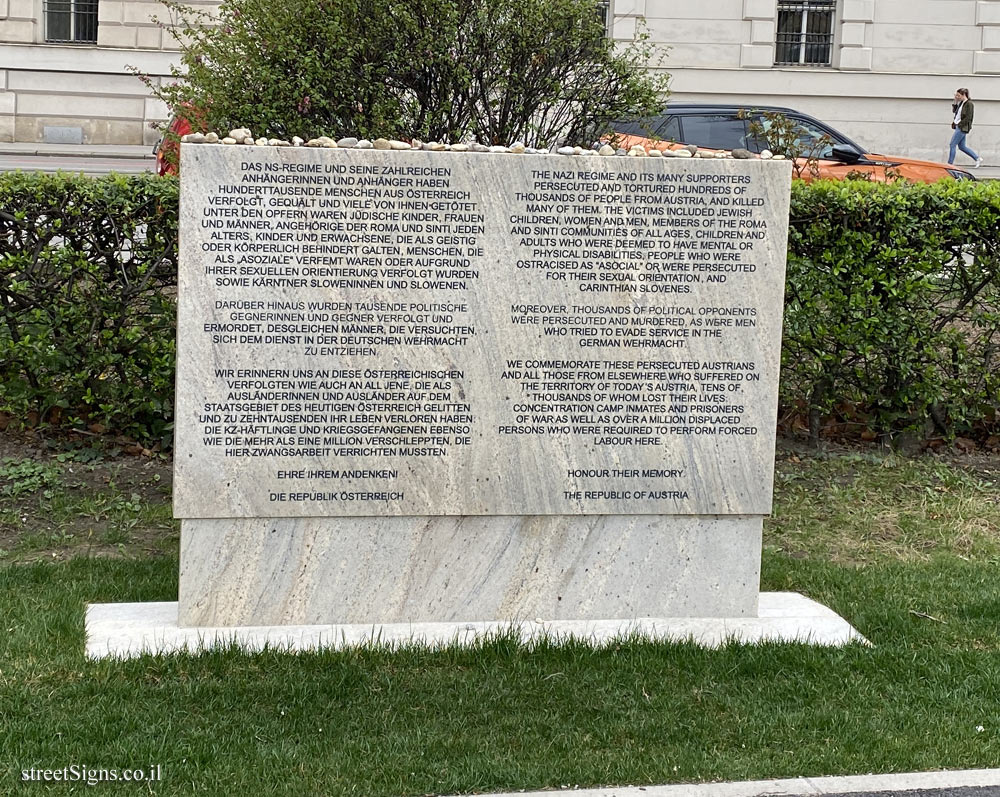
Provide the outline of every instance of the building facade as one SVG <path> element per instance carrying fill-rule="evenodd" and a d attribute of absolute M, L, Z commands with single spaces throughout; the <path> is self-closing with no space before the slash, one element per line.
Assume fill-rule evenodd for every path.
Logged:
<path fill-rule="evenodd" d="M 1000 0 L 698 0 L 608 0 L 609 29 L 615 39 L 630 40 L 644 25 L 672 78 L 672 97 L 679 100 L 787 105 L 813 114 L 875 151 L 944 161 L 950 132 L 950 103 L 956 87 L 968 87 L 976 104 L 976 119 L 969 142 L 990 164 L 1000 164 Z M 159 3 L 140 0 L 0 0 L 0 141 L 112 144 L 153 144 L 160 134 L 152 127 L 169 112 L 128 69 L 133 67 L 158 83 L 169 78 L 171 63 L 177 62 L 176 43 L 154 18 L 169 22 L 169 11 Z M 209 7 L 213 4 L 199 0 L 188 4 Z"/>
<path fill-rule="evenodd" d="M 169 23 L 169 12 L 161 3 L 136 0 L 0 0 L 0 141 L 152 145 L 161 134 L 152 126 L 169 116 L 165 105 L 154 98 L 131 69 L 147 75 L 156 86 L 169 78 L 171 64 L 178 62 L 176 42 L 155 18 Z M 210 7 L 216 4 L 195 1 L 188 5 Z"/>

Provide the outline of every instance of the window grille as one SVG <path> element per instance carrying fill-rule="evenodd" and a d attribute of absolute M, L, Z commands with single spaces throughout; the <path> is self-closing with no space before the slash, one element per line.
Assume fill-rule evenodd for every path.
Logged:
<path fill-rule="evenodd" d="M 598 18 L 606 31 L 610 31 L 611 17 L 610 8 L 610 0 L 597 0 L 596 7 Z"/>
<path fill-rule="evenodd" d="M 98 0 L 43 0 L 43 7 L 45 22 L 45 41 L 50 42 L 73 43 L 96 43 L 98 23 Z"/>
<path fill-rule="evenodd" d="M 780 0 L 778 7 L 775 64 L 797 64 L 830 65 L 831 61 L 836 0 Z"/>

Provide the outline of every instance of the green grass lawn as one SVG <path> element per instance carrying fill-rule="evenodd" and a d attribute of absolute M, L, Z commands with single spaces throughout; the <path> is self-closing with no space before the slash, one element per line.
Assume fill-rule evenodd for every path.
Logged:
<path fill-rule="evenodd" d="M 125 662 L 84 660 L 83 606 L 88 602 L 176 600 L 175 553 L 65 558 L 9 556 L 0 573 L 0 794 L 18 793 L 21 769 L 81 765 L 93 768 L 161 766 L 163 781 L 147 788 L 155 794 L 415 795 L 579 785 L 658 783 L 998 766 L 1000 761 L 1000 517 L 996 468 L 987 460 L 973 466 L 853 455 L 778 462 L 775 518 L 766 525 L 762 589 L 799 591 L 846 616 L 875 646 L 825 649 L 796 645 L 731 646 L 711 652 L 688 645 L 625 641 L 596 650 L 574 643 L 528 647 L 503 636 L 476 647 L 247 655 L 231 650 L 196 656 L 147 657 Z M 69 792 L 70 786 L 30 784 L 23 791 Z"/>

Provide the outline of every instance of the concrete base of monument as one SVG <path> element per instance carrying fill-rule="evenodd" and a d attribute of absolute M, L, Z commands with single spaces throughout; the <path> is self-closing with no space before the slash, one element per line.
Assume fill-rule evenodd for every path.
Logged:
<path fill-rule="evenodd" d="M 468 516 L 321 518 L 191 519 L 182 520 L 179 583 L 180 625 L 190 627 L 407 623 L 415 618 L 435 622 L 541 617 L 554 620 L 599 620 L 611 617 L 748 617 L 757 616 L 762 516 L 579 515 L 575 516 Z"/>
<path fill-rule="evenodd" d="M 515 629 L 525 641 L 541 638 L 577 638 L 599 644 L 630 635 L 665 641 L 692 641 L 705 647 L 717 647 L 731 640 L 746 643 L 771 642 L 803 642 L 827 647 L 867 641 L 845 620 L 826 607 L 797 593 L 760 593 L 757 617 L 723 618 L 640 618 L 629 620 L 564 621 L 539 619 L 519 622 L 472 622 L 365 624 L 182 628 L 177 624 L 178 606 L 176 602 L 89 605 L 86 612 L 86 655 L 90 658 L 132 658 L 140 655 L 198 651 L 234 644 L 251 652 L 267 648 L 300 651 L 370 645 L 422 645 L 473 644 L 478 638 Z"/>

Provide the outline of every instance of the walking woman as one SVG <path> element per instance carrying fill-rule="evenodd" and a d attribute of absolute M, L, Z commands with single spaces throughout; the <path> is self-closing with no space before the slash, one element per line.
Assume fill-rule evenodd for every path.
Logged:
<path fill-rule="evenodd" d="M 953 165 L 956 154 L 956 148 L 970 156 L 975 162 L 972 168 L 978 168 L 982 163 L 982 158 L 966 145 L 966 138 L 972 127 L 974 112 L 974 104 L 971 100 L 968 89 L 964 88 L 958 88 L 954 96 L 955 102 L 952 106 L 953 116 L 952 127 L 954 131 L 950 142 L 948 163 Z"/>

